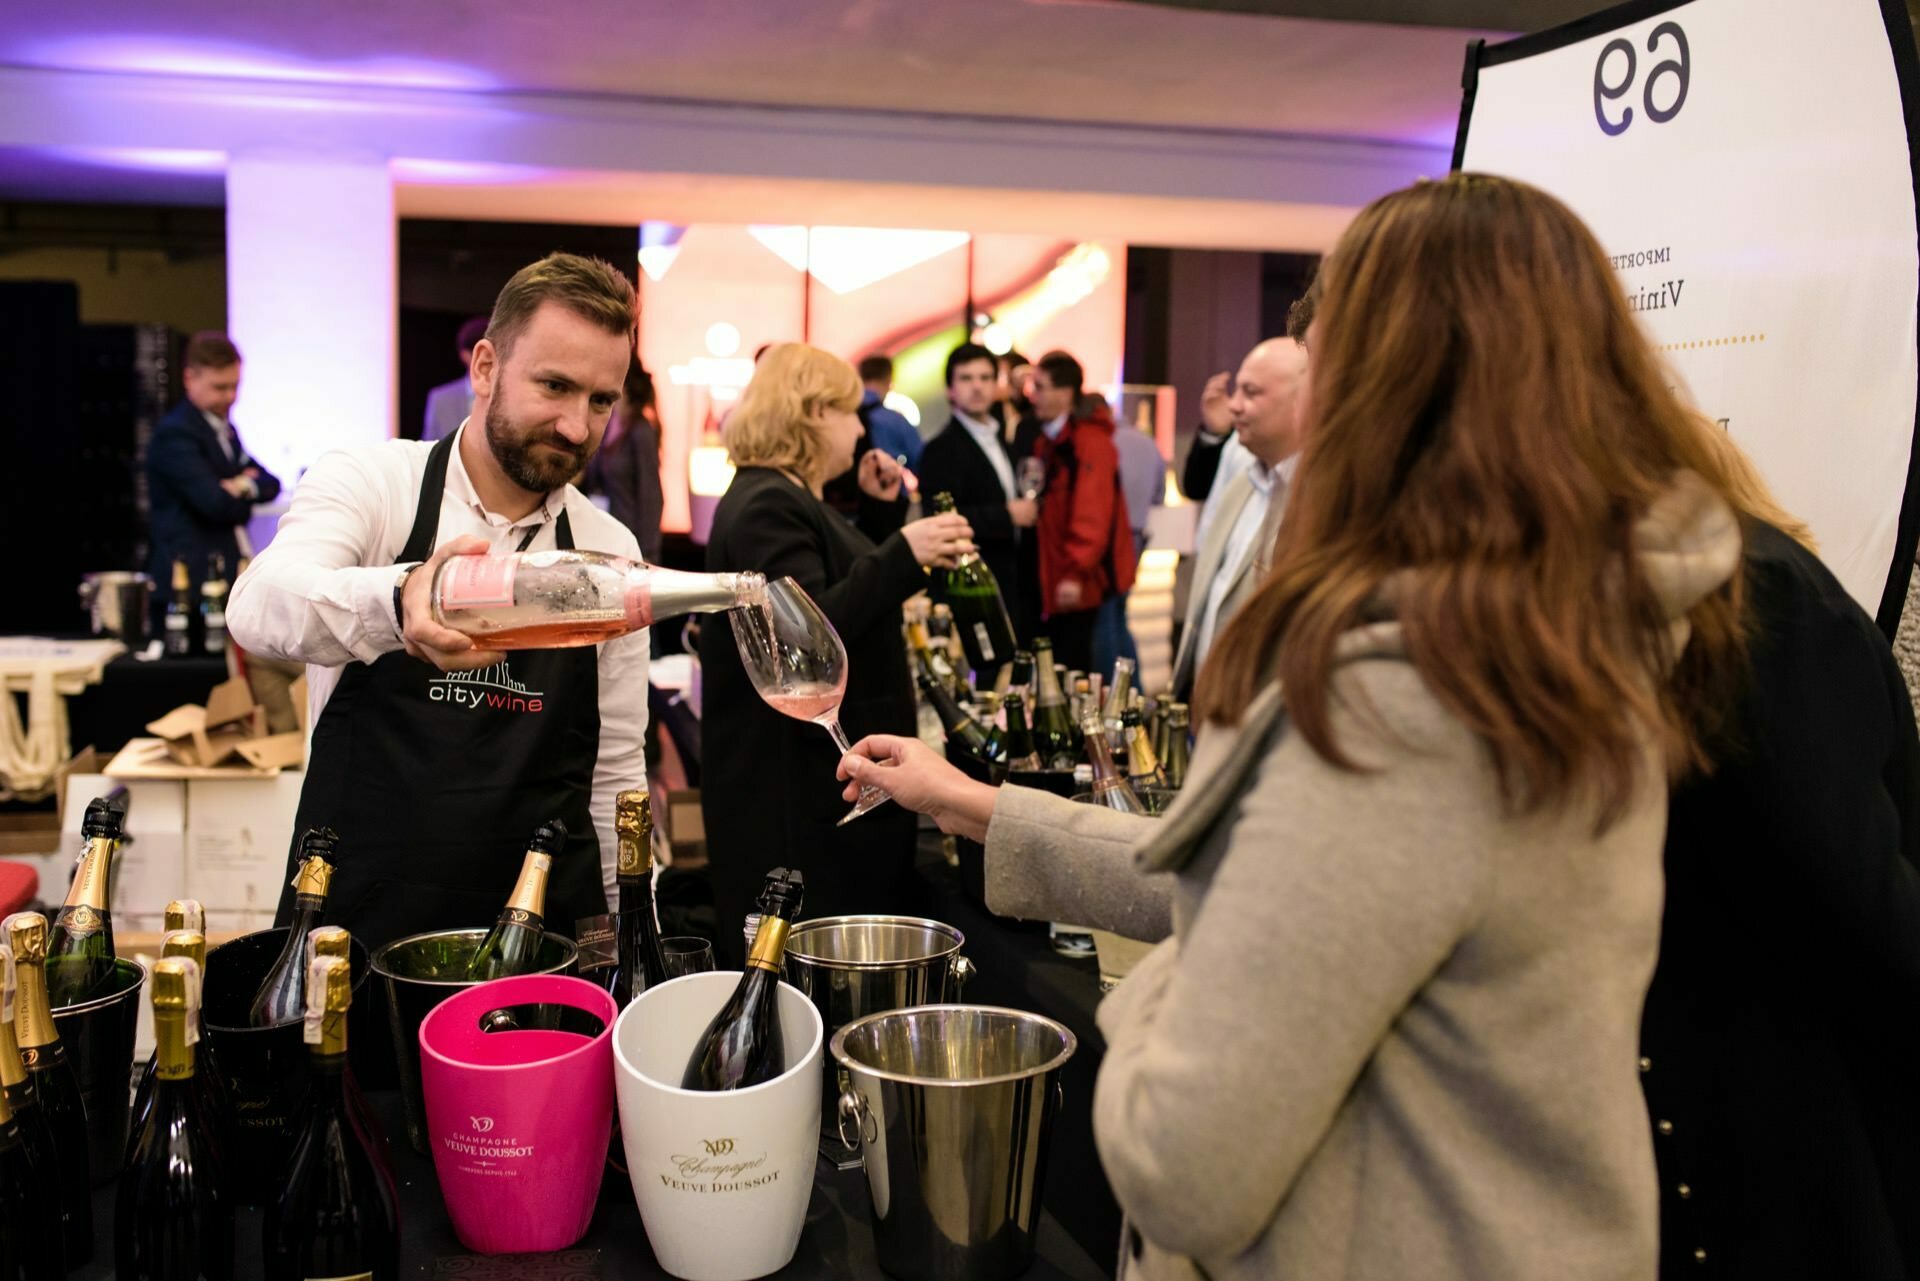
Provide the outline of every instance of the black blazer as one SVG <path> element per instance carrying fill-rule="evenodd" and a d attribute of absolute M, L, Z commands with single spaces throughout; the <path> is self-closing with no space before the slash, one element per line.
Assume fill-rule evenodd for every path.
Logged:
<path fill-rule="evenodd" d="M 206 574 L 208 556 L 218 551 L 224 558 L 229 579 L 235 574 L 239 554 L 234 529 L 250 520 L 255 503 L 270 501 L 280 493 L 280 482 L 245 453 L 234 433 L 235 457 L 227 457 L 211 424 L 190 402 L 182 401 L 157 422 L 148 447 L 146 463 L 150 505 L 150 569 L 159 599 L 164 600 L 170 587 L 173 560 L 184 557 L 195 591 Z M 257 499 L 230 496 L 220 485 L 221 480 L 240 475 L 248 466 L 259 470 Z"/>
<path fill-rule="evenodd" d="M 1018 556 L 1023 532 L 1015 527 L 1007 510 L 1008 497 L 986 453 L 965 427 L 955 420 L 925 444 L 918 473 L 924 509 L 931 512 L 931 497 L 945 491 L 953 495 L 958 513 L 969 521 L 983 560 L 996 577 L 1011 618 L 1021 619 L 1023 605 Z M 1006 457 L 1005 446 L 996 439 L 994 445 Z"/>
<path fill-rule="evenodd" d="M 1206 429 L 1202 428 L 1196 430 L 1183 467 L 1180 492 L 1187 498 L 1196 502 L 1204 502 L 1211 492 L 1225 446 L 1232 437 L 1231 431 L 1214 442 L 1207 441 L 1201 433 Z"/>
<path fill-rule="evenodd" d="M 1667 896 L 1661 953 L 1644 1014 L 1642 1067 L 1660 1173 L 1663 1276 L 1793 1280 L 1910 1281 L 1920 1277 L 1920 814 L 1920 750 L 1909 693 L 1883 635 L 1819 560 L 1770 526 L 1747 526 L 1751 675 L 1712 775 L 1675 788 L 1666 847 Z"/>
<path fill-rule="evenodd" d="M 702 803 L 718 918 L 720 954 L 739 964 L 744 951 L 739 922 L 751 908 L 766 872 L 777 865 L 801 869 L 806 879 L 804 917 L 856 912 L 902 913 L 918 905 L 911 881 L 916 819 L 899 805 L 885 805 L 841 829 L 834 826 L 849 807 L 834 776 L 839 756 L 825 729 L 776 713 L 759 698 L 740 661 L 729 622 L 715 615 L 701 626 L 703 774 Z M 851 742 L 873 733 L 915 734 L 918 717 L 901 628 L 901 603 L 926 586 L 926 577 L 899 529 L 898 510 L 875 504 L 866 528 L 860 529 L 774 469 L 742 466 L 716 508 L 705 560 L 710 571 L 759 571 L 771 579 L 792 576 L 831 620 L 848 653 L 848 683 L 839 718 Z"/>

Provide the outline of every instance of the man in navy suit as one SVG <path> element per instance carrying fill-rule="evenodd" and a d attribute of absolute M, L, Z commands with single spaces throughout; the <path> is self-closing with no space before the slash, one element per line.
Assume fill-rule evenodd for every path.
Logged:
<path fill-rule="evenodd" d="M 220 554 L 228 581 L 234 577 L 244 548 L 244 527 L 257 503 L 269 502 L 280 493 L 280 482 L 246 454 L 228 417 L 238 394 L 242 367 L 240 353 L 225 334 L 208 330 L 194 335 L 187 344 L 184 361 L 185 398 L 156 424 L 146 459 L 150 506 L 150 573 L 154 581 L 154 635 L 161 634 L 175 559 L 185 560 L 195 601 L 212 555 Z"/>

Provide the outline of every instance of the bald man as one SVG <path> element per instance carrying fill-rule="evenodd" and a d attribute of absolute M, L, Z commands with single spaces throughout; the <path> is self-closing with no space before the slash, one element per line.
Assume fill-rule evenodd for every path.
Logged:
<path fill-rule="evenodd" d="M 1182 701 L 1190 696 L 1196 674 L 1220 631 L 1258 584 L 1271 560 L 1271 549 L 1301 445 L 1307 369 L 1306 348 L 1288 337 L 1260 342 L 1242 361 L 1229 402 L 1235 438 L 1249 457 L 1246 465 L 1225 476 L 1211 495 L 1202 522 L 1186 620 L 1174 669 L 1173 688 Z"/>

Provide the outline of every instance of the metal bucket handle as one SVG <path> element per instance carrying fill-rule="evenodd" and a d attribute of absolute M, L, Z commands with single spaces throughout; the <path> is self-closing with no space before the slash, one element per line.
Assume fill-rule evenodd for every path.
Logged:
<path fill-rule="evenodd" d="M 953 1003 L 960 1002 L 967 982 L 977 971 L 973 963 L 967 958 L 955 952 L 949 959 L 949 979 L 953 987 L 952 996 L 948 999 Z"/>
<path fill-rule="evenodd" d="M 843 1144 L 849 1151 L 858 1152 L 862 1148 L 861 1138 L 869 1145 L 878 1142 L 879 1132 L 877 1120 L 859 1095 L 851 1090 L 845 1090 L 840 1094 L 836 1127 Z M 848 1138 L 847 1126 L 850 1121 L 856 1125 L 856 1138 Z"/>

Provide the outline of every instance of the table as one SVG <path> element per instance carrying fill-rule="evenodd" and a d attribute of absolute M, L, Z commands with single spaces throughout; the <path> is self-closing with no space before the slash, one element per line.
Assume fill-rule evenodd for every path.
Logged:
<path fill-rule="evenodd" d="M 590 1231 L 574 1248 L 556 1254 L 501 1257 L 485 1261 L 469 1254 L 454 1236 L 442 1204 L 430 1158 L 416 1153 L 407 1143 L 398 1091 L 375 1091 L 367 1098 L 394 1141 L 394 1167 L 402 1214 L 402 1276 L 409 1277 L 465 1276 L 586 1281 L 601 1277 L 623 1281 L 664 1281 L 669 1275 L 656 1264 L 625 1176 L 608 1171 Z M 868 1211 L 868 1191 L 861 1171 L 838 1172 L 821 1162 L 799 1249 L 794 1261 L 774 1276 L 786 1281 L 880 1281 Z M 1024 1281 L 1102 1281 L 1109 1271 L 1089 1258 L 1050 1216 L 1042 1215 L 1035 1262 Z M 112 1281 L 114 1188 L 95 1193 L 95 1255 L 88 1264 L 69 1273 L 73 1281 Z M 244 1209 L 238 1214 L 234 1278 L 243 1281 L 263 1275 L 260 1245 L 263 1213 Z"/>
<path fill-rule="evenodd" d="M 91 745 L 110 756 L 133 738 L 146 734 L 145 725 L 184 704 L 203 704 L 214 687 L 229 678 L 225 658 L 220 656 L 164 657 L 148 662 L 124 654 L 106 665 L 102 682 L 68 699 L 69 739 L 75 748 Z"/>

